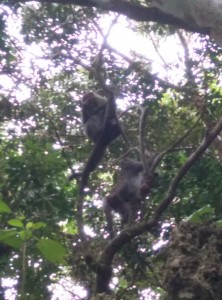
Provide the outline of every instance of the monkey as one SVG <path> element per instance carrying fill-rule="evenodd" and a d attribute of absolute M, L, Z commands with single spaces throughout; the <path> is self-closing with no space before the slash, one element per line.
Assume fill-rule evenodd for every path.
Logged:
<path fill-rule="evenodd" d="M 107 102 L 107 99 L 93 92 L 89 92 L 83 96 L 82 101 L 82 119 L 85 132 L 88 138 L 89 138 L 95 143 L 100 135 L 103 127 L 103 123 L 105 114 L 105 110 Z"/>
<path fill-rule="evenodd" d="M 94 92 L 89 92 L 83 96 L 82 103 L 82 117 L 84 129 L 87 136 L 90 140 L 91 139 L 95 144 L 101 136 L 104 126 L 106 111 L 108 103 L 107 98 L 103 97 L 98 94 Z M 106 127 L 106 131 L 103 137 L 103 146 L 104 148 L 113 140 L 119 136 L 122 132 L 118 121 L 116 115 L 112 113 Z"/>
<path fill-rule="evenodd" d="M 104 198 L 103 205 L 103 209 L 106 217 L 107 223 L 107 227 L 111 240 L 114 236 L 112 210 L 120 215 L 122 224 L 131 223 L 137 218 L 137 214 L 141 206 L 141 203 L 146 197 L 150 191 L 153 185 L 154 178 L 159 174 L 152 171 L 147 170 L 147 166 L 144 167 L 142 163 L 132 159 L 124 158 L 120 163 L 121 170 L 116 182 L 113 188 L 108 196 Z"/>
<path fill-rule="evenodd" d="M 82 101 L 82 121 L 85 133 L 88 138 L 94 142 L 94 148 L 91 154 L 86 163 L 83 171 L 81 175 L 82 186 L 81 191 L 87 183 L 89 175 L 92 171 L 94 171 L 101 160 L 108 145 L 123 132 L 121 128 L 116 115 L 116 110 L 115 103 L 116 102 L 112 101 L 112 105 L 110 105 L 107 98 L 103 97 L 98 94 L 94 92 L 88 92 L 83 96 Z M 76 174 L 74 173 L 67 178 L 70 180 L 76 178 Z M 112 95 L 113 99 L 114 101 L 114 95 Z"/>
<path fill-rule="evenodd" d="M 108 99 L 105 97 L 103 97 L 94 92 L 89 92 L 83 96 L 82 103 L 82 119 L 85 132 L 90 139 L 94 142 L 94 147 L 84 167 L 80 180 L 80 187 L 79 189 L 80 195 L 83 195 L 85 186 L 87 185 L 90 173 L 94 171 L 98 165 L 101 160 L 108 145 L 121 134 L 128 146 L 129 145 L 118 119 L 116 113 L 116 106 L 114 94 L 113 92 L 109 91 Z M 71 180 L 77 176 L 74 174 L 69 175 L 69 180 Z"/>
<path fill-rule="evenodd" d="M 105 198 L 103 204 L 103 208 L 107 221 L 108 230 L 111 238 L 115 237 L 114 236 L 113 227 L 113 222 L 112 211 L 116 212 L 120 215 L 122 223 L 130 223 L 136 219 L 137 213 L 141 203 L 142 197 L 146 196 L 145 195 L 141 188 L 143 188 L 144 182 L 143 176 L 144 170 L 142 163 L 128 158 L 124 158 L 120 163 L 121 171 L 116 183 L 113 188 L 109 195 Z"/>
<path fill-rule="evenodd" d="M 82 120 L 85 132 L 89 139 L 93 140 L 94 147 L 85 165 L 80 177 L 80 185 L 79 192 L 82 197 L 87 184 L 90 173 L 94 171 L 98 165 L 101 160 L 108 145 L 121 134 L 128 148 L 130 145 L 123 131 L 116 114 L 116 106 L 114 94 L 110 89 L 108 99 L 94 92 L 89 92 L 83 96 L 82 101 Z M 73 172 L 68 178 L 69 180 L 76 179 L 78 175 Z"/>
<path fill-rule="evenodd" d="M 83 171 L 81 175 L 81 180 L 80 193 L 83 193 L 84 188 L 87 184 L 88 178 L 90 173 L 95 170 L 101 160 L 108 145 L 121 134 L 123 135 L 125 141 L 128 142 L 123 132 L 116 115 L 116 109 L 115 98 L 112 92 L 109 97 L 109 102 L 106 97 L 103 97 L 98 94 L 94 92 L 89 92 L 83 96 L 82 101 L 82 120 L 85 132 L 88 138 L 92 140 L 94 144 L 94 148 L 87 161 L 84 167 Z M 76 178 L 76 174 L 74 173 L 67 178 L 70 180 Z"/>

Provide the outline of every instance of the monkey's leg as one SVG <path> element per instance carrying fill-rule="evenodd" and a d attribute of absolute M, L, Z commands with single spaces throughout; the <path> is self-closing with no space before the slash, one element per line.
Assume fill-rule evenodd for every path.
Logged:
<path fill-rule="evenodd" d="M 107 223 L 107 230 L 109 233 L 111 239 L 114 238 L 115 234 L 114 233 L 113 226 L 113 222 L 112 209 L 107 201 L 107 199 L 105 199 L 103 203 L 103 208 L 105 215 L 105 216 Z"/>
<path fill-rule="evenodd" d="M 118 204 L 118 207 L 116 208 L 116 212 L 120 214 L 121 218 L 121 222 L 122 224 L 126 224 L 128 222 L 129 218 L 130 211 L 129 206 L 129 204 L 122 200 L 120 200 Z"/>
<path fill-rule="evenodd" d="M 136 220 L 138 216 L 138 212 L 141 206 L 141 201 L 137 198 L 134 199 L 128 203 L 129 207 L 129 214 L 128 223 L 130 224 L 134 222 L 136 221 L 134 220 Z"/>

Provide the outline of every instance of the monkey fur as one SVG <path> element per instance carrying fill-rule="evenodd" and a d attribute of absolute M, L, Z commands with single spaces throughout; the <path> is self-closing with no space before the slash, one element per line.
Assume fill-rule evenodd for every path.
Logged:
<path fill-rule="evenodd" d="M 113 227 L 113 223 L 112 210 L 120 215 L 122 223 L 127 223 L 131 222 L 136 219 L 137 213 L 139 209 L 141 202 L 142 198 L 145 197 L 148 192 L 148 188 L 145 189 L 144 175 L 144 171 L 142 163 L 128 158 L 122 160 L 120 165 L 121 169 L 118 179 L 111 192 L 104 200 L 103 208 L 107 220 L 108 230 L 111 238 L 115 237 L 114 236 Z"/>
<path fill-rule="evenodd" d="M 83 96 L 82 103 L 82 119 L 85 133 L 94 143 L 94 147 L 92 152 L 89 157 L 84 167 L 81 177 L 81 183 L 80 192 L 82 194 L 84 189 L 87 184 L 90 173 L 95 170 L 101 160 L 108 145 L 116 138 L 117 138 L 121 133 L 126 141 L 125 136 L 119 123 L 118 119 L 116 115 L 116 108 L 114 95 L 111 92 L 109 101 L 105 98 L 94 92 L 89 92 Z M 76 174 L 72 174 L 69 176 L 69 180 L 76 178 Z"/>
<path fill-rule="evenodd" d="M 95 144 L 101 136 L 104 126 L 106 110 L 108 103 L 107 98 L 101 96 L 93 92 L 89 92 L 83 96 L 82 103 L 82 117 L 85 133 L 89 137 Z M 104 148 L 113 140 L 118 137 L 121 133 L 121 129 L 119 123 L 117 122 L 117 118 L 115 114 L 111 114 L 110 118 L 107 125 L 106 133 L 103 137 L 103 142 Z"/>
<path fill-rule="evenodd" d="M 83 123 L 85 131 L 89 138 L 93 140 L 94 144 L 94 148 L 87 161 L 84 167 L 81 178 L 80 187 L 80 194 L 82 195 L 87 184 L 90 173 L 95 170 L 101 160 L 108 145 L 116 138 L 121 134 L 125 137 L 116 114 L 116 106 L 114 94 L 111 91 L 108 99 L 97 94 L 98 93 L 90 92 L 83 96 L 82 105 L 82 115 Z"/>

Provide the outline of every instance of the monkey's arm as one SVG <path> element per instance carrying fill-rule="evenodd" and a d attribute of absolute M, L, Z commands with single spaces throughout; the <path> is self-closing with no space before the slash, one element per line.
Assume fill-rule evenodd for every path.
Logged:
<path fill-rule="evenodd" d="M 83 124 L 85 124 L 89 118 L 90 117 L 89 113 L 89 109 L 84 105 L 82 107 L 82 120 Z"/>
<path fill-rule="evenodd" d="M 106 107 L 106 102 L 105 102 L 98 104 L 96 108 L 92 106 L 93 105 L 87 106 L 85 103 L 82 107 L 82 119 L 84 125 L 89 119 L 95 115 L 99 115 L 98 114 L 103 117 L 105 113 Z"/>

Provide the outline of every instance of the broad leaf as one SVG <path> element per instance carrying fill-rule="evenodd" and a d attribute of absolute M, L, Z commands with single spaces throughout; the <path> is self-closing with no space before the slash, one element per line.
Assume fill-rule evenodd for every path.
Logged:
<path fill-rule="evenodd" d="M 64 259 L 65 254 L 66 256 L 66 248 L 56 241 L 49 239 L 41 239 L 37 244 L 37 246 L 44 258 L 51 262 L 58 264 L 65 264 L 66 262 Z"/>
<path fill-rule="evenodd" d="M 12 219 L 8 221 L 8 224 L 12 226 L 19 227 L 23 227 L 24 226 L 22 222 L 18 219 Z"/>
<path fill-rule="evenodd" d="M 214 208 L 213 208 L 209 205 L 207 205 L 203 207 L 195 212 L 190 216 L 185 219 L 185 221 L 187 221 L 195 223 L 200 223 L 207 220 L 211 219 L 214 213 Z"/>
<path fill-rule="evenodd" d="M 10 213 L 11 211 L 10 207 L 4 202 L 5 201 L 0 200 L 0 212 L 3 212 Z"/>
<path fill-rule="evenodd" d="M 6 230 L 2 230 L 1 228 L 0 233 L 0 240 L 1 242 L 10 246 L 16 249 L 20 248 L 22 246 L 23 242 L 19 236 L 18 238 L 17 232 L 18 231 L 14 229 Z"/>

